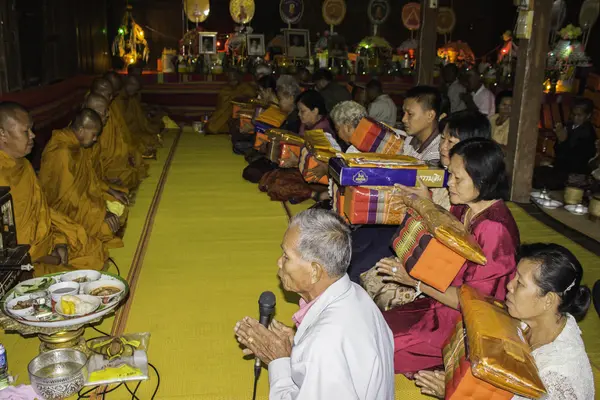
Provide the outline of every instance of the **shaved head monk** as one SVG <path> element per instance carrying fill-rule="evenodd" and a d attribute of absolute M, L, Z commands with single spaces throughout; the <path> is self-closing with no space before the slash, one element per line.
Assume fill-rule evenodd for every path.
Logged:
<path fill-rule="evenodd" d="M 113 100 L 114 97 L 117 93 L 113 89 L 111 82 L 107 79 L 103 78 L 96 78 L 92 83 L 90 92 L 95 93 L 101 95 L 106 98 L 109 102 Z"/>
<path fill-rule="evenodd" d="M 236 70 L 232 70 L 228 72 L 228 84 L 223 87 L 220 91 L 217 98 L 216 110 L 211 116 L 206 126 L 207 132 L 212 134 L 229 133 L 229 121 L 232 116 L 233 106 L 231 101 L 238 99 L 244 99 L 256 97 L 257 92 L 254 83 L 242 82 L 242 75 Z"/>
<path fill-rule="evenodd" d="M 118 131 L 115 119 L 110 117 L 109 104 L 105 97 L 95 93 L 89 93 L 84 102 L 83 106 L 93 110 L 101 117 L 103 124 L 103 129 L 96 146 L 91 149 L 90 156 L 92 160 L 92 165 L 98 177 L 105 182 L 113 189 L 123 192 L 137 187 L 143 178 L 147 176 L 147 167 L 142 158 L 141 153 L 128 145 L 123 134 Z"/>
<path fill-rule="evenodd" d="M 78 112 L 70 126 L 64 129 L 53 131 L 52 137 L 43 152 L 39 180 L 51 206 L 85 227 L 89 235 L 100 239 L 107 248 L 122 247 L 123 243 L 115 234 L 120 228 L 121 223 L 117 214 L 125 212 L 125 204 L 119 203 L 122 207 L 113 207 L 111 202 L 107 202 L 109 193 L 108 189 L 98 178 L 91 164 L 91 158 L 84 153 L 85 149 L 90 148 L 95 144 L 103 128 L 101 117 L 93 110 L 85 108 Z"/>
<path fill-rule="evenodd" d="M 109 71 L 103 75 L 103 78 L 109 81 L 110 82 L 114 93 L 119 93 L 122 88 L 122 81 L 121 77 L 117 72 L 113 71 Z"/>
<path fill-rule="evenodd" d="M 28 112 L 18 104 L 4 101 L 0 106 L 0 186 L 9 186 L 13 200 L 18 243 L 31 245 L 30 254 L 35 266 L 35 275 L 39 275 L 71 269 L 102 269 L 108 257 L 101 241 L 87 235 L 84 227 L 50 207 L 30 163 L 25 157 L 32 150 L 34 135 L 31 130 L 32 121 Z"/>

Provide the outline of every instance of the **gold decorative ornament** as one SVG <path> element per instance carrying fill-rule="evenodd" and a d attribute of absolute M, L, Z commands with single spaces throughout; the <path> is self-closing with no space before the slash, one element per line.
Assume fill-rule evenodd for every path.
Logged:
<path fill-rule="evenodd" d="M 346 11 L 346 5 L 345 0 L 325 0 L 322 9 L 322 14 L 325 21 L 327 25 L 331 25 L 335 26 L 341 24 L 341 23 L 345 17 Z"/>
<path fill-rule="evenodd" d="M 148 44 L 145 38 L 144 32 L 140 25 L 137 24 L 133 18 L 132 13 L 132 7 L 128 4 L 121 25 L 113 42 L 113 55 L 117 55 L 124 61 L 126 65 L 134 64 L 141 60 L 148 61 L 149 53 L 150 53 Z"/>
<path fill-rule="evenodd" d="M 197 23 L 201 23 L 205 21 L 208 17 L 210 12 L 210 4 L 209 0 L 184 0 L 184 10 L 188 18 L 192 22 Z"/>
<path fill-rule="evenodd" d="M 254 0 L 230 0 L 230 13 L 232 18 L 236 23 L 241 24 L 247 24 L 253 19 L 255 12 L 255 5 Z"/>

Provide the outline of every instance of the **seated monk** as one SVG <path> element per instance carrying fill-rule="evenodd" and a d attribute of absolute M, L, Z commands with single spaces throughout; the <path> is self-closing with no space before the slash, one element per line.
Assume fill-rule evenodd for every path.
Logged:
<path fill-rule="evenodd" d="M 32 150 L 34 134 L 31 130 L 33 122 L 27 111 L 20 104 L 4 102 L 0 104 L 0 186 L 10 187 L 14 205 L 14 211 L 18 242 L 31 245 L 30 254 L 35 266 L 34 274 L 38 276 L 59 271 L 78 269 L 102 269 L 108 256 L 100 240 L 87 235 L 85 228 L 50 207 L 33 169 L 30 163 L 25 157 Z"/>
<path fill-rule="evenodd" d="M 107 203 L 108 195 L 103 190 L 91 165 L 91 158 L 84 156 L 84 149 L 93 147 L 102 129 L 102 120 L 94 110 L 83 108 L 76 116 L 72 124 L 67 128 L 53 131 L 52 137 L 43 152 L 39 177 L 41 185 L 48 199 L 50 206 L 65 214 L 85 227 L 89 235 L 93 236 L 101 240 L 107 248 L 123 247 L 122 240 L 114 235 L 120 228 L 122 223 L 117 215 L 119 211 L 124 214 L 124 206 L 127 202 L 126 197 L 116 192 L 109 193 L 121 203 L 116 205 L 112 202 Z M 113 211 L 108 210 L 109 205 Z"/>
<path fill-rule="evenodd" d="M 256 89 L 253 83 L 242 82 L 242 75 L 237 71 L 232 71 L 228 73 L 228 82 L 223 89 L 220 90 L 217 100 L 216 109 L 211 116 L 206 126 L 206 132 L 210 134 L 229 133 L 229 126 L 228 122 L 232 115 L 233 110 L 233 106 L 231 102 L 237 98 L 252 98 L 256 96 Z"/>
<path fill-rule="evenodd" d="M 154 150 L 141 142 L 138 137 L 133 135 L 125 120 L 125 109 L 124 98 L 121 92 L 120 79 L 113 82 L 105 78 L 98 78 L 93 81 L 91 92 L 101 95 L 107 99 L 110 105 L 109 111 L 111 118 L 116 125 L 117 132 L 121 134 L 133 153 L 135 160 L 135 165 L 142 165 L 143 158 L 154 158 L 155 154 Z M 115 86 L 113 89 L 113 83 Z"/>
<path fill-rule="evenodd" d="M 130 148 L 123 136 L 118 130 L 114 118 L 110 118 L 109 101 L 101 95 L 94 93 L 90 93 L 86 98 L 83 105 L 84 108 L 89 108 L 97 112 L 102 119 L 104 127 L 96 145 L 90 149 L 92 160 L 92 165 L 96 171 L 98 177 L 106 182 L 115 189 L 123 191 L 123 189 L 132 189 L 138 186 L 142 179 L 147 176 L 147 165 L 143 160 L 139 151 Z"/>
<path fill-rule="evenodd" d="M 143 104 L 142 106 L 146 115 L 147 115 L 151 122 L 155 124 L 160 124 L 164 127 L 163 121 L 163 117 L 168 117 L 168 113 L 160 107 L 155 105 Z M 139 65 L 134 64 L 127 66 L 127 75 L 137 77 L 140 83 L 142 82 L 142 75 L 143 69 Z M 109 74 L 113 74 L 119 76 L 118 72 L 110 71 L 103 76 L 107 79 Z M 141 95 L 138 93 L 136 96 L 141 104 Z"/>
<path fill-rule="evenodd" d="M 148 119 L 145 112 L 142 107 L 140 93 L 141 83 L 137 77 L 133 76 L 127 76 L 124 80 L 124 86 L 121 95 L 124 96 L 125 114 L 124 112 L 125 120 L 131 131 L 134 135 L 138 135 L 142 141 L 149 146 L 158 147 L 163 143 L 160 134 L 164 126 L 161 121 L 153 122 Z"/>

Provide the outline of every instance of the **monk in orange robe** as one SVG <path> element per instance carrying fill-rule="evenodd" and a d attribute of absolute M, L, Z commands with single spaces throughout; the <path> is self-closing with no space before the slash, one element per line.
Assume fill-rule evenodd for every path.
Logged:
<path fill-rule="evenodd" d="M 232 71 L 228 73 L 228 82 L 224 88 L 219 92 L 217 99 L 216 109 L 211 116 L 206 127 L 207 133 L 214 134 L 225 133 L 229 133 L 229 121 L 232 116 L 233 106 L 231 102 L 237 99 L 244 100 L 256 97 L 256 89 L 253 83 L 242 82 L 242 75 L 237 71 Z"/>
<path fill-rule="evenodd" d="M 13 200 L 18 243 L 31 245 L 30 255 L 35 267 L 34 275 L 38 276 L 55 272 L 78 269 L 102 269 L 108 257 L 101 241 L 88 235 L 83 227 L 63 214 L 51 208 L 30 163 L 25 157 L 32 150 L 34 134 L 31 130 L 33 122 L 27 111 L 16 103 L 5 102 L 0 104 L 0 186 L 9 186 Z"/>
<path fill-rule="evenodd" d="M 52 137 L 44 149 L 39 177 L 42 188 L 48 199 L 50 206 L 66 215 L 85 227 L 89 235 L 100 239 L 107 248 L 123 247 L 123 241 L 115 235 L 119 230 L 122 223 L 119 219 L 118 214 L 125 215 L 125 205 L 129 202 L 123 194 L 112 190 L 104 191 L 105 187 L 99 182 L 91 163 L 91 158 L 85 156 L 84 149 L 93 147 L 102 129 L 102 121 L 99 115 L 93 110 L 85 108 L 79 111 L 71 125 L 67 128 L 53 131 Z M 119 202 L 107 202 L 109 195 Z"/>
<path fill-rule="evenodd" d="M 104 96 L 94 93 L 89 93 L 84 102 L 83 107 L 92 109 L 101 116 L 103 124 L 103 129 L 96 145 L 86 151 L 91 153 L 92 161 L 92 165 L 96 171 L 98 177 L 114 189 L 125 192 L 138 186 L 142 179 L 147 176 L 147 164 L 142 160 L 141 155 L 137 150 L 131 149 L 124 139 L 123 135 L 118 132 L 115 120 L 110 117 L 109 102 Z M 136 166 L 136 152 L 138 156 L 137 159 L 138 164 Z"/>
<path fill-rule="evenodd" d="M 162 124 L 151 123 L 143 110 L 139 96 L 139 91 L 141 87 L 139 79 L 133 76 L 127 76 L 124 80 L 124 87 L 116 101 L 122 104 L 125 121 L 131 133 L 143 143 L 150 148 L 157 148 L 162 144 L 162 140 L 160 134 L 162 128 Z"/>

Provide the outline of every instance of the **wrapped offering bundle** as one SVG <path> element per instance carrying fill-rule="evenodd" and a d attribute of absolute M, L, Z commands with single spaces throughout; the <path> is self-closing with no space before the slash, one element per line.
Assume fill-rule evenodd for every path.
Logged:
<path fill-rule="evenodd" d="M 336 143 L 331 134 L 327 133 L 322 130 L 313 130 L 311 131 L 306 131 L 304 135 L 305 143 L 305 148 L 301 149 L 299 168 L 306 181 L 310 183 L 328 184 L 329 180 L 327 175 L 321 176 L 317 176 L 311 171 L 320 164 L 319 162 L 327 164 L 330 158 L 335 157 L 335 155 L 342 152 L 340 146 Z"/>
<path fill-rule="evenodd" d="M 270 140 L 266 133 L 267 130 L 274 128 L 279 128 L 284 122 L 287 117 L 279 108 L 278 106 L 272 105 L 259 115 L 255 119 L 254 125 L 256 134 L 254 145 L 254 149 L 261 150 Z"/>
<path fill-rule="evenodd" d="M 402 149 L 404 141 L 404 137 L 396 133 L 391 127 L 367 117 L 362 119 L 352 135 L 350 141 L 356 148 L 363 152 L 370 153 L 377 153 L 389 155 L 394 155 L 399 153 Z"/>
<path fill-rule="evenodd" d="M 347 153 L 331 159 L 329 167 L 329 174 L 343 186 L 392 186 L 397 183 L 406 186 L 415 186 L 419 178 L 427 186 L 431 188 L 447 187 L 448 174 L 445 169 L 438 167 L 431 167 L 413 157 L 372 153 Z"/>
<path fill-rule="evenodd" d="M 470 362 L 472 374 L 476 377 L 512 393 L 529 398 L 538 399 L 547 393 L 541 380 L 529 345 L 525 339 L 525 331 L 521 322 L 509 315 L 504 305 L 491 297 L 485 297 L 474 288 L 464 285 L 460 288 L 460 302 L 463 321 L 467 334 L 468 358 Z"/>
<path fill-rule="evenodd" d="M 266 131 L 265 134 L 269 141 L 267 154 L 272 162 L 281 164 L 284 145 L 286 149 L 285 154 L 286 159 L 291 158 L 291 154 L 295 154 L 297 159 L 300 153 L 300 149 L 304 144 L 304 139 L 289 131 L 274 128 Z"/>
<path fill-rule="evenodd" d="M 467 358 L 465 343 L 465 333 L 462 318 L 456 323 L 456 327 L 452 334 L 443 347 L 443 354 L 445 374 L 445 400 L 460 400 L 464 399 L 479 400 L 512 400 L 513 394 L 497 387 L 474 376 L 471 371 L 471 365 Z"/>
<path fill-rule="evenodd" d="M 411 276 L 433 287 L 442 292 L 446 291 L 466 261 L 464 257 L 438 241 L 428 229 L 422 218 L 414 210 L 409 209 L 406 213 L 398 231 L 392 241 L 392 246 L 401 262 Z"/>
<path fill-rule="evenodd" d="M 371 187 L 349 186 L 343 188 L 344 202 L 343 211 L 345 216 L 351 224 L 378 224 L 399 225 L 404 220 L 406 209 L 402 204 L 398 205 L 393 205 L 392 200 L 393 187 Z"/>
<path fill-rule="evenodd" d="M 408 207 L 415 211 L 421 217 L 429 232 L 441 243 L 466 259 L 481 265 L 485 265 L 487 260 L 480 246 L 464 226 L 453 214 L 429 200 L 412 195 L 402 196 L 402 202 Z"/>

